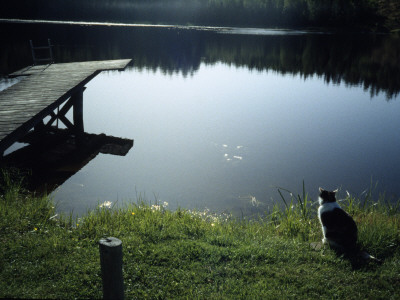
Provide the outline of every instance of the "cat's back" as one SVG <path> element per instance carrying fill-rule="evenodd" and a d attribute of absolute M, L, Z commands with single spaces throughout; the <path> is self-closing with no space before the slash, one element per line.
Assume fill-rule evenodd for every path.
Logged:
<path fill-rule="evenodd" d="M 356 224 L 350 215 L 349 215 L 336 203 L 326 203 L 320 206 L 319 211 L 319 217 L 322 224 L 325 238 L 328 240 L 330 245 L 339 248 L 346 250 L 353 249 L 356 247 L 357 237 L 357 228 Z"/>
<path fill-rule="evenodd" d="M 318 214 L 319 216 L 324 213 L 327 213 L 332 212 L 336 209 L 338 209 L 342 210 L 342 209 L 337 202 L 328 202 L 320 205 L 318 209 Z"/>
<path fill-rule="evenodd" d="M 333 224 L 337 225 L 335 227 L 339 226 L 342 227 L 346 227 L 349 229 L 356 226 L 354 221 L 351 216 L 346 213 L 340 206 L 337 202 L 328 202 L 330 203 L 325 203 L 320 206 L 318 210 L 318 215 L 321 221 L 325 226 L 329 226 L 329 225 Z"/>

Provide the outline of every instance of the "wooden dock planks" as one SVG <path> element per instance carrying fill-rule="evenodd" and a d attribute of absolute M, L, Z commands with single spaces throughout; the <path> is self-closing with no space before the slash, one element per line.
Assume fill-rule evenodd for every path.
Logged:
<path fill-rule="evenodd" d="M 112 70 L 124 70 L 131 60 L 125 59 L 123 60 L 93 61 L 87 62 L 65 63 L 28 67 L 16 72 L 10 74 L 11 77 L 24 76 L 22 80 L 16 84 L 8 88 L 0 93 L 0 157 L 5 150 L 42 120 L 78 90 L 82 88 L 101 71 Z"/>

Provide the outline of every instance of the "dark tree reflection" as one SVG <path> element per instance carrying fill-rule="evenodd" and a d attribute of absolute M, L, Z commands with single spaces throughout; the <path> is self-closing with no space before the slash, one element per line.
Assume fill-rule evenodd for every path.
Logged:
<path fill-rule="evenodd" d="M 201 63 L 212 64 L 220 62 L 257 71 L 270 70 L 283 74 L 301 75 L 305 78 L 312 76 L 320 76 L 328 83 L 345 83 L 349 85 L 361 85 L 373 95 L 384 92 L 389 100 L 400 92 L 400 37 L 391 35 L 349 34 L 319 34 L 253 35 L 221 33 L 217 31 L 193 30 L 171 27 L 165 28 L 106 26 L 53 25 L 46 24 L 18 24 L 2 23 L 0 27 L 2 42 L 0 46 L 0 73 L 4 75 L 23 67 L 32 63 L 28 40 L 33 39 L 37 44 L 50 38 L 55 46 L 56 62 L 133 58 L 135 67 L 154 71 L 159 70 L 166 74 L 182 73 L 185 77 L 195 74 Z"/>

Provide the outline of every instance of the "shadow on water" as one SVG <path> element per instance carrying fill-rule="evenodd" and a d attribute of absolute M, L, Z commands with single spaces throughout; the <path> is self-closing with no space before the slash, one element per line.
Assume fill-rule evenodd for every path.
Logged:
<path fill-rule="evenodd" d="M 32 39 L 39 42 L 50 38 L 55 46 L 54 52 L 57 62 L 64 62 L 128 58 L 133 58 L 135 67 L 141 69 L 160 70 L 166 74 L 180 73 L 187 77 L 197 71 L 201 63 L 214 64 L 218 62 L 259 71 L 266 70 L 286 74 L 300 75 L 306 78 L 310 76 L 320 76 L 328 83 L 345 83 L 349 85 L 359 85 L 370 91 L 372 96 L 383 91 L 389 100 L 400 92 L 400 59 L 400 37 L 392 35 L 352 34 L 329 34 L 281 31 L 285 34 L 278 34 L 274 31 L 247 30 L 243 35 L 241 30 L 214 30 L 186 29 L 182 27 L 149 27 L 49 24 L 0 23 L 0 33 L 2 37 L 2 44 L 0 48 L 0 74 L 7 74 L 32 63 L 28 41 Z"/>
<path fill-rule="evenodd" d="M 0 168 L 16 168 L 23 174 L 27 189 L 35 192 L 40 195 L 49 194 L 80 170 L 100 153 L 125 156 L 133 146 L 133 140 L 114 137 L 103 134 L 95 134 L 83 133 L 78 136 L 65 129 L 60 129 L 53 127 L 49 130 L 38 132 L 32 131 L 25 136 L 20 142 L 28 144 L 27 146 L 19 149 L 4 156 L 0 163 Z"/>

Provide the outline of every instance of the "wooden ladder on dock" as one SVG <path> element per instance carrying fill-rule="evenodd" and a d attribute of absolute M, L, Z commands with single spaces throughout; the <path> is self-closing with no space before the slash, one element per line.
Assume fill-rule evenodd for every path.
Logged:
<path fill-rule="evenodd" d="M 53 45 L 52 46 L 49 38 L 48 41 L 48 45 L 46 46 L 33 46 L 33 44 L 32 40 L 30 40 L 30 44 L 33 61 L 33 65 L 38 65 L 44 62 L 46 63 L 44 64 L 50 64 L 54 63 L 53 53 L 52 49 Z M 43 57 L 43 54 L 42 54 L 44 50 L 48 50 L 49 52 L 49 57 Z M 38 56 L 36 52 L 36 51 L 40 51 L 41 55 Z"/>

